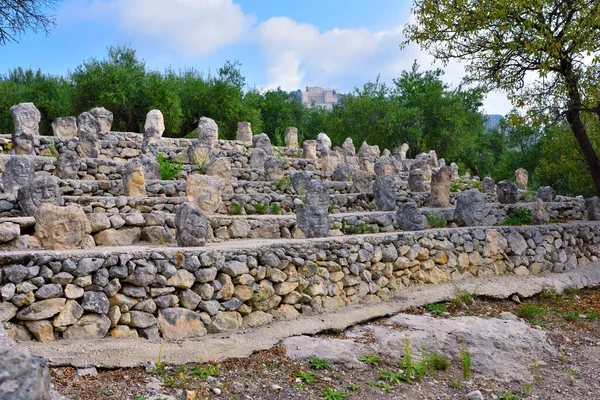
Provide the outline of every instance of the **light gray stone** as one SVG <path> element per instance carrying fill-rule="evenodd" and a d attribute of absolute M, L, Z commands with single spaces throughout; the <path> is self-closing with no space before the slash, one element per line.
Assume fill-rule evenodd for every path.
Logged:
<path fill-rule="evenodd" d="M 45 203 L 53 204 L 57 206 L 62 206 L 64 203 L 62 193 L 57 183 L 53 177 L 49 176 L 40 176 L 19 188 L 17 198 L 19 206 L 27 216 L 34 216 L 38 208 Z"/>
<path fill-rule="evenodd" d="M 184 247 L 204 246 L 208 236 L 208 230 L 209 228 L 208 221 L 201 208 L 188 201 L 180 206 L 174 220 L 176 229 L 177 245 Z"/>
<path fill-rule="evenodd" d="M 426 224 L 426 220 L 425 218 L 417 206 L 415 202 L 407 202 L 399 209 L 396 215 L 396 219 L 400 230 L 407 231 L 416 231 L 425 229 Z"/>
<path fill-rule="evenodd" d="M 207 146 L 211 148 L 215 148 L 218 144 L 218 126 L 214 120 L 210 118 L 205 117 L 201 117 L 198 124 L 198 140 L 201 145 Z"/>
<path fill-rule="evenodd" d="M 8 159 L 4 168 L 2 175 L 2 181 L 5 193 L 10 194 L 16 194 L 21 186 L 25 185 L 34 179 L 35 176 L 33 164 L 28 157 L 20 156 L 13 156 Z"/>
<path fill-rule="evenodd" d="M 55 119 L 52 123 L 52 127 L 54 136 L 60 138 L 72 138 L 76 136 L 77 132 L 77 122 L 75 116 L 70 116 L 66 117 L 59 117 Z"/>
<path fill-rule="evenodd" d="M 482 225 L 486 216 L 485 214 L 486 196 L 476 189 L 471 189 L 460 194 L 457 199 L 454 216 L 456 223 L 460 226 L 475 226 Z"/>

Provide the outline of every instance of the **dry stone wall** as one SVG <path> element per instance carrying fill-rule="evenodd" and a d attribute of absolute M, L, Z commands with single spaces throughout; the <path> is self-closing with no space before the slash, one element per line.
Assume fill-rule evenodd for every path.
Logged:
<path fill-rule="evenodd" d="M 593 223 L 575 223 L 562 226 L 499 227 L 443 229 L 410 233 L 394 233 L 312 241 L 288 241 L 262 246 L 247 245 L 239 248 L 155 248 L 150 250 L 94 251 L 73 253 L 57 252 L 14 252 L 1 258 L 1 316 L 7 330 L 12 337 L 27 338 L 32 334 L 38 340 L 146 337 L 176 339 L 237 330 L 243 327 L 262 325 L 276 319 L 294 318 L 300 313 L 312 313 L 335 309 L 352 304 L 377 302 L 401 294 L 404 288 L 422 284 L 434 284 L 470 276 L 515 274 L 520 276 L 571 269 L 600 257 L 600 225 Z"/>

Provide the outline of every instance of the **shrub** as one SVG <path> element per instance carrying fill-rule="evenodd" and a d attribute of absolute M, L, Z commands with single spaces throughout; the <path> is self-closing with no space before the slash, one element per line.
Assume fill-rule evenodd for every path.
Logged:
<path fill-rule="evenodd" d="M 431 227 L 436 228 L 442 228 L 447 226 L 447 221 L 445 217 L 438 213 L 434 212 L 426 216 L 427 220 Z"/>
<path fill-rule="evenodd" d="M 230 210 L 229 208 L 230 213 L 234 215 L 238 215 L 242 214 L 243 210 L 243 206 L 240 204 L 234 201 L 232 203 L 231 201 Z"/>
<path fill-rule="evenodd" d="M 291 186 L 291 181 L 289 177 L 287 176 L 284 177 L 280 179 L 276 182 L 276 186 L 279 192 L 283 193 L 287 191 Z"/>
<path fill-rule="evenodd" d="M 173 163 L 169 160 L 164 158 L 161 152 L 157 154 L 157 159 L 159 166 L 160 170 L 160 174 L 161 180 L 169 180 L 176 176 L 181 170 L 184 161 L 182 156 L 178 163 Z"/>
<path fill-rule="evenodd" d="M 269 207 L 266 201 L 260 200 L 259 200 L 255 202 L 254 203 L 253 205 L 255 209 L 257 214 L 267 214 L 269 209 Z"/>
<path fill-rule="evenodd" d="M 531 210 L 525 207 L 517 207 L 509 210 L 504 220 L 504 225 L 524 225 L 532 223 L 532 214 Z"/>
<path fill-rule="evenodd" d="M 281 205 L 276 203 L 275 203 L 271 205 L 271 214 L 275 215 L 279 215 L 281 212 Z"/>

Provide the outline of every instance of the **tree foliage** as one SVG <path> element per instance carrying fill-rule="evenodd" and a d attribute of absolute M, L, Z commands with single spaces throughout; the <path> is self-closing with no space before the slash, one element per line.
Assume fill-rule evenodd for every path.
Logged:
<path fill-rule="evenodd" d="M 48 14 L 48 9 L 53 9 L 57 2 L 56 0 L 2 0 L 0 3 L 0 45 L 5 45 L 9 42 L 17 42 L 20 35 L 27 30 L 31 30 L 35 32 L 42 30 L 47 33 L 55 23 L 55 16 Z"/>
<path fill-rule="evenodd" d="M 487 90 L 498 89 L 506 91 L 516 106 L 526 108 L 533 122 L 537 124 L 549 123 L 566 120 L 578 143 L 595 185 L 596 191 L 600 193 L 600 162 L 589 137 L 587 125 L 600 123 L 600 99 L 598 85 L 600 74 L 600 0 L 415 0 L 413 9 L 416 19 L 404 28 L 407 39 L 403 46 L 412 41 L 421 45 L 437 58 L 445 62 L 454 59 L 465 61 L 469 81 L 481 84 Z M 593 119 L 584 124 L 585 115 L 589 115 Z"/>

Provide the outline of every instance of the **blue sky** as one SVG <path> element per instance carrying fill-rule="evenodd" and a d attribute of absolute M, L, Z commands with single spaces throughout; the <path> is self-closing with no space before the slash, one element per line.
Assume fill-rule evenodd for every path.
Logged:
<path fill-rule="evenodd" d="M 442 66 L 415 45 L 400 51 L 403 25 L 410 19 L 411 1 L 405 0 L 236 0 L 63 0 L 56 9 L 57 24 L 50 34 L 27 32 L 17 42 L 0 47 L 0 74 L 18 66 L 42 70 L 46 73 L 65 74 L 89 58 L 105 58 L 108 46 L 130 44 L 151 69 L 192 67 L 206 72 L 217 69 L 227 60 L 242 62 L 241 70 L 249 85 L 262 89 L 281 88 L 285 90 L 295 90 L 309 86 L 332 86 L 347 92 L 380 74 L 383 81 L 390 82 L 417 59 L 423 70 Z M 504 114 L 511 109 L 503 93 L 491 93 L 484 103 L 485 112 Z M 461 64 L 452 63 L 446 67 L 445 81 L 456 86 L 464 74 Z"/>

